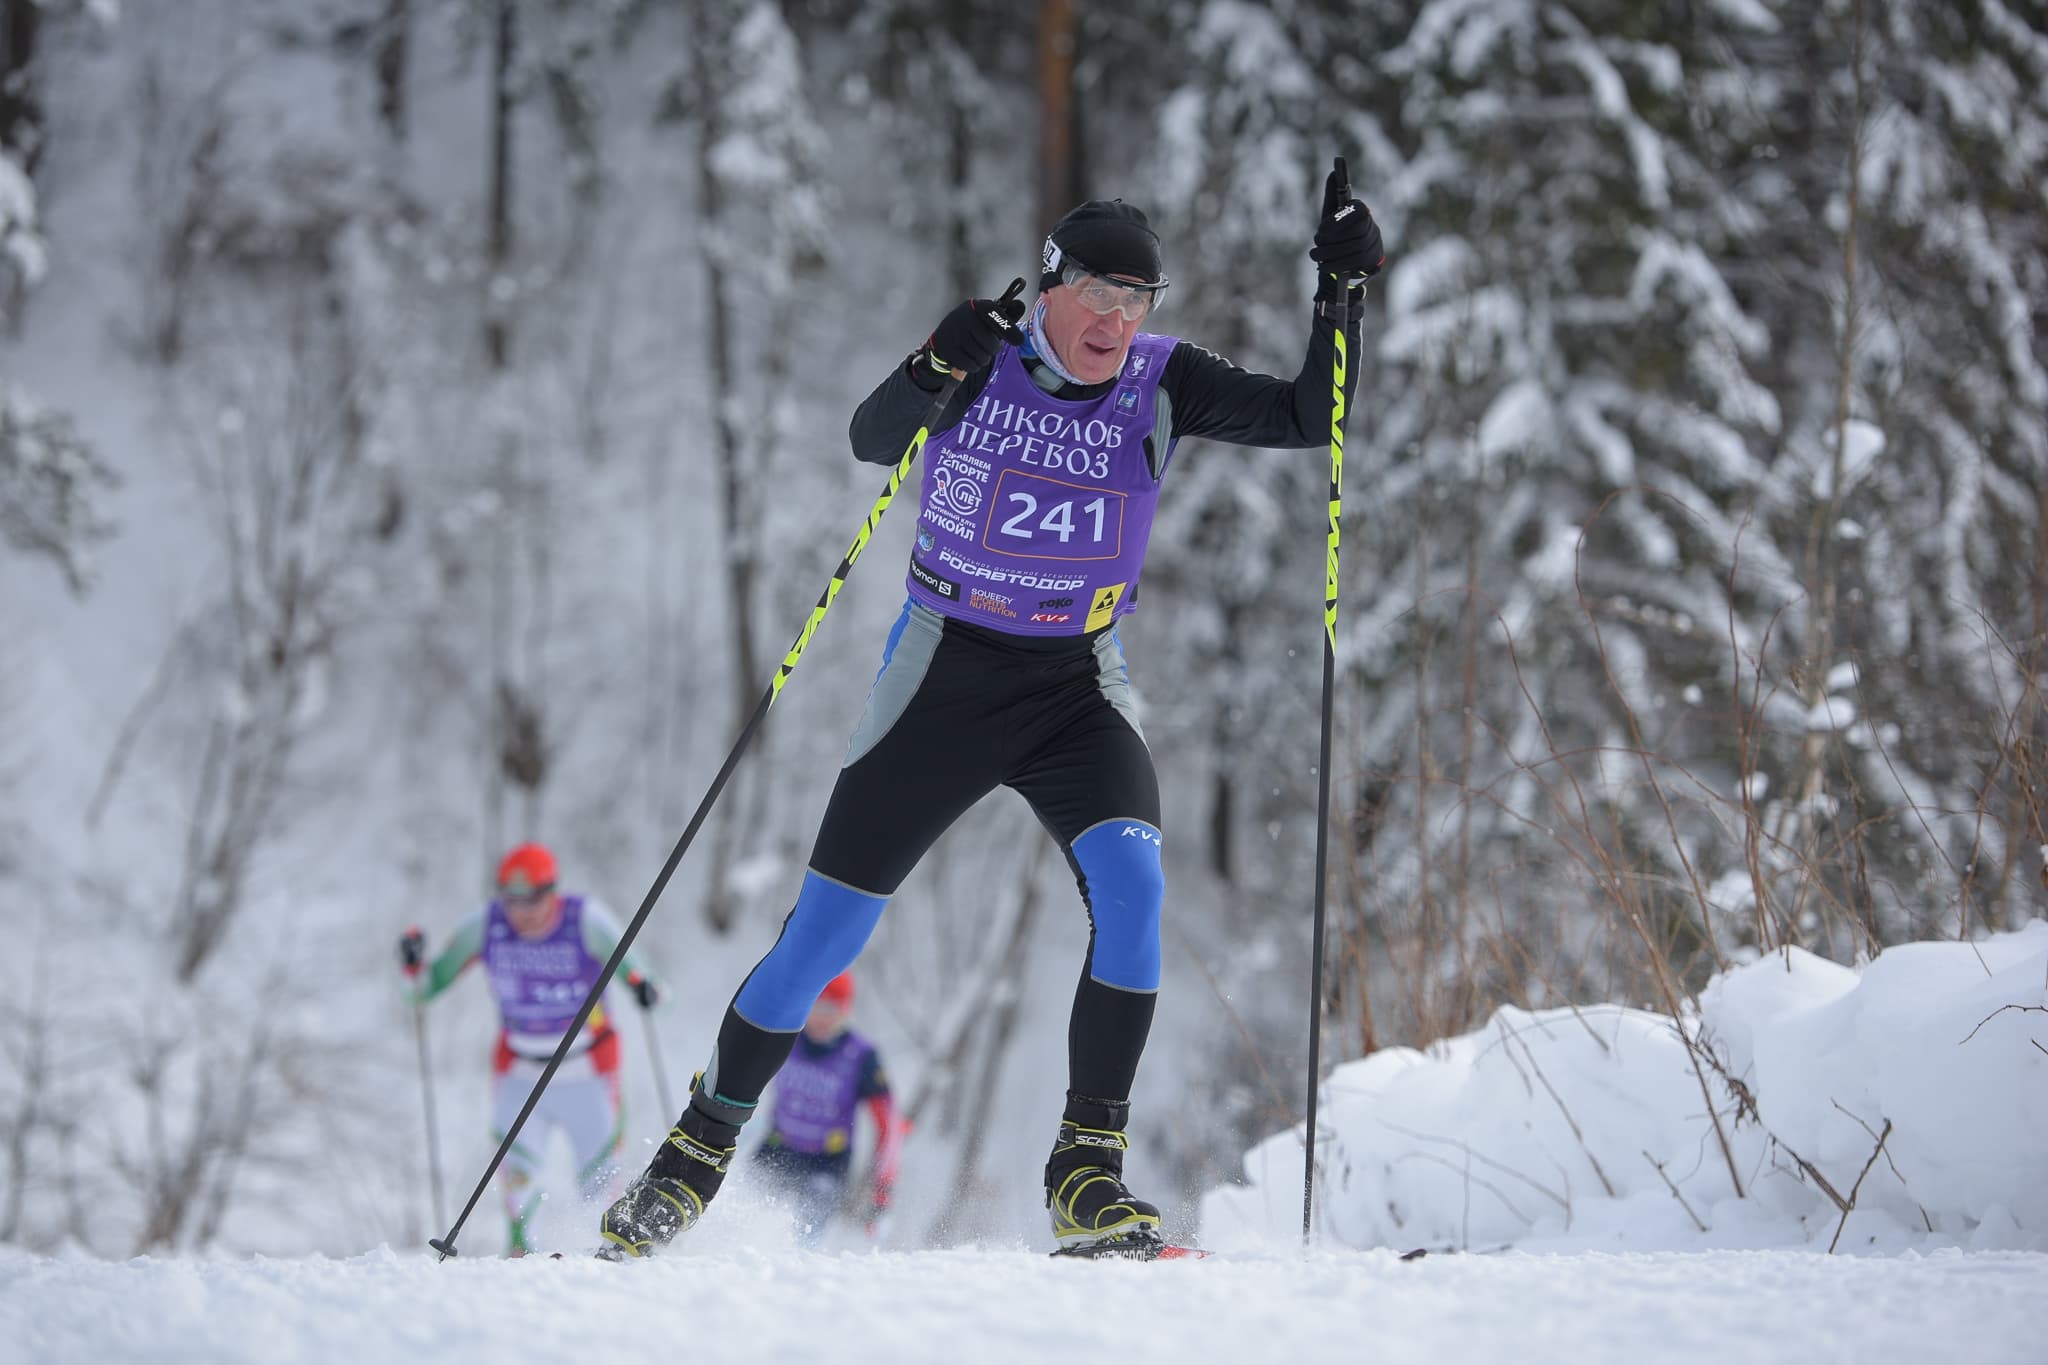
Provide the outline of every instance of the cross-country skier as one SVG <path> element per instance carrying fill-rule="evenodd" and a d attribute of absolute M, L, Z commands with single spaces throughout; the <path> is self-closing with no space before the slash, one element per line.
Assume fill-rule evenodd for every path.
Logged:
<path fill-rule="evenodd" d="M 825 984 L 853 964 L 891 896 L 938 835 L 996 786 L 1015 789 L 1069 859 L 1093 928 L 1069 1021 L 1067 1098 L 1043 1177 L 1054 1235 L 1063 1248 L 1159 1241 L 1160 1212 L 1123 1184 L 1129 1101 L 1159 987 L 1163 839 L 1157 778 L 1135 716 L 1115 622 L 1133 609 L 1157 497 L 1178 441 L 1189 436 L 1276 449 L 1319 447 L 1330 439 L 1336 315 L 1342 305 L 1353 356 L 1364 283 L 1384 264 L 1381 235 L 1367 207 L 1350 196 L 1340 168 L 1328 178 L 1314 244 L 1318 281 L 1304 364 L 1292 381 L 1250 372 L 1174 336 L 1140 331 L 1167 289 L 1159 238 L 1139 210 L 1119 200 L 1085 202 L 1059 220 L 1045 242 L 1039 296 L 1026 317 L 1019 280 L 1002 298 L 964 301 L 858 407 L 849 430 L 856 457 L 877 464 L 897 463 L 951 372 L 967 376 L 931 428 L 905 603 L 832 793 L 800 892 L 776 942 L 738 988 L 689 1104 L 645 1171 L 600 1220 L 607 1256 L 648 1255 L 700 1218 L 728 1171 L 738 1138 Z M 1033 838 L 1032 823 L 1018 820 L 1014 838 Z"/>
<path fill-rule="evenodd" d="M 623 931 L 612 913 L 593 896 L 564 894 L 558 889 L 556 860 L 547 848 L 530 842 L 512 849 L 498 867 L 495 898 L 460 924 L 441 953 L 427 964 L 424 937 L 416 928 L 401 937 L 401 960 L 412 981 L 412 1001 L 419 1008 L 446 989 L 470 964 L 482 962 L 502 1020 L 494 1058 L 493 1140 L 500 1142 L 614 949 Z M 595 1203 L 610 1196 L 623 1137 L 618 1034 L 600 1002 L 501 1167 L 501 1188 L 510 1225 L 509 1254 L 519 1256 L 532 1249 L 530 1224 L 541 1197 L 535 1181 L 550 1129 L 562 1133 L 573 1151 L 582 1197 Z M 656 985 L 630 955 L 622 965 L 626 985 L 643 1009 L 652 1009 L 660 994 Z"/>
<path fill-rule="evenodd" d="M 830 980 L 812 1007 L 792 1050 L 774 1080 L 770 1131 L 755 1154 L 755 1162 L 792 1204 L 799 1235 L 806 1245 L 817 1245 L 830 1218 L 842 1208 L 851 1178 L 857 1110 L 865 1103 L 877 1133 L 863 1220 L 872 1236 L 890 1205 L 900 1159 L 902 1131 L 884 1067 L 872 1042 L 850 1027 L 856 985 L 850 970 Z"/>

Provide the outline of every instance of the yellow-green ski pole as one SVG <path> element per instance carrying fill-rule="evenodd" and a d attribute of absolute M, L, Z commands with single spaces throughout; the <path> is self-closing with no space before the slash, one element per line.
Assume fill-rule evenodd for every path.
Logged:
<path fill-rule="evenodd" d="M 920 426 L 800 632 L 741 731 L 724 762 L 597 979 L 453 1225 L 444 1236 L 428 1242 L 444 1259 L 456 1255 L 455 1239 L 481 1197 L 620 964 L 792 672 L 902 484 L 965 374 L 956 368 L 942 386 L 929 407 Z"/>
<path fill-rule="evenodd" d="M 1320 1049 L 1325 933 L 1330 789 L 1340 554 L 1339 530 L 1341 507 L 1349 284 L 1340 280 L 1333 341 L 1332 394 L 1324 620 L 1324 638 L 1312 945 L 1312 979 L 1305 1140 L 1304 1192 L 1302 1234 L 1305 1245 L 1311 1240 L 1318 1096 L 1320 1083 Z M 1348 174 L 1343 157 L 1334 161 L 1343 200 L 1350 197 Z"/>

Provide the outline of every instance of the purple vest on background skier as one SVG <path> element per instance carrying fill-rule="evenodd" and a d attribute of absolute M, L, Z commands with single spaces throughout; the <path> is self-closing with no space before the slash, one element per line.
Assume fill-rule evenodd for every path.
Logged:
<path fill-rule="evenodd" d="M 858 1089 L 867 1058 L 875 1052 L 873 1046 L 857 1034 L 847 1030 L 821 1056 L 801 1037 L 775 1078 L 773 1125 L 783 1149 L 804 1154 L 836 1154 L 850 1149 L 859 1097 Z"/>
<path fill-rule="evenodd" d="M 1055 399 L 1036 386 L 1018 349 L 1003 346 L 987 385 L 959 423 L 928 442 L 917 537 L 909 568 L 910 598 L 945 616 L 1018 636 L 1068 636 L 1099 630 L 1132 609 L 1160 488 L 1143 447 L 1154 426 L 1158 381 L 1176 337 L 1136 334 L 1118 377 L 1101 397 L 1085 403 Z"/>
<path fill-rule="evenodd" d="M 481 955 L 507 1034 L 544 1036 L 550 1046 L 559 1041 L 602 969 L 603 962 L 591 956 L 584 946 L 582 928 L 583 899 L 579 896 L 562 896 L 558 921 L 547 937 L 523 939 L 509 923 L 501 902 L 493 900 L 487 913 Z"/>

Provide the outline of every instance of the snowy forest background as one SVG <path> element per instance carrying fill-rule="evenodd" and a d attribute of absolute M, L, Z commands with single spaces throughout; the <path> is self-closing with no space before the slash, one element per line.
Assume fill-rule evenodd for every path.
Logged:
<path fill-rule="evenodd" d="M 632 913 L 883 481 L 844 447 L 850 409 L 952 302 L 1029 272 L 1043 228 L 1080 197 L 1124 195 L 1161 227 L 1173 286 L 1155 325 L 1277 374 L 1300 364 L 1320 179 L 1338 152 L 1385 229 L 1392 260 L 1368 307 L 1348 446 L 1324 1061 L 1462 1032 L 1500 1006 L 1619 1000 L 1681 1014 L 1715 970 L 1789 943 L 1850 963 L 1889 943 L 2015 928 L 2042 911 L 2048 823 L 2048 192 L 2048 7 L 1991 0 L 1291 0 L 1042 0 L 0 0 L 0 1242 L 103 1253 L 418 1245 L 454 1212 L 430 1209 L 413 1038 L 393 949 L 408 923 L 438 936 L 478 903 L 503 847 L 536 836 L 562 853 L 567 882 Z M 1146 1191 L 1186 1209 L 1304 1105 L 1326 456 L 1192 445 L 1175 462 L 1126 646 L 1168 802 L 1167 988 L 1134 1113 Z M 1063 1084 L 1064 1015 L 1086 934 L 1068 873 L 1011 797 L 994 798 L 948 836 L 904 889 L 863 961 L 861 1011 L 918 1122 L 906 1164 L 902 1243 L 1044 1235 L 1037 1180 Z M 884 526 L 641 938 L 672 990 L 656 1019 L 672 1088 L 701 1060 L 730 991 L 784 915 L 900 593 L 909 516 Z M 484 1165 L 489 1001 L 469 982 L 428 1016 L 450 1200 Z M 640 1035 L 629 1031 L 630 1165 L 664 1125 Z"/>

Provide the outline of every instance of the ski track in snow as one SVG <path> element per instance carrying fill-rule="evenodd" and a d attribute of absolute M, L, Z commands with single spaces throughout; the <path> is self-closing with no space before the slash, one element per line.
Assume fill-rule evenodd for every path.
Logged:
<path fill-rule="evenodd" d="M 970 1360 L 979 1365 L 1050 1361 L 1097 1345 L 1119 1359 L 1190 1361 L 1514 1361 L 1516 1365 L 1666 1362 L 2039 1362 L 2048 1334 L 2048 1254 L 2004 1252 L 1833 1258 L 1802 1252 L 1436 1256 L 1404 1265 L 1390 1251 L 1225 1256 L 1198 1263 L 1071 1263 L 1027 1251 L 965 1250 L 900 1253 L 717 1252 L 618 1266 L 580 1259 L 435 1260 L 386 1249 L 349 1259 L 58 1259 L 0 1255 L 0 1362 L 391 1362 L 653 1360 L 709 1350 L 717 1360 L 893 1365 Z"/>

